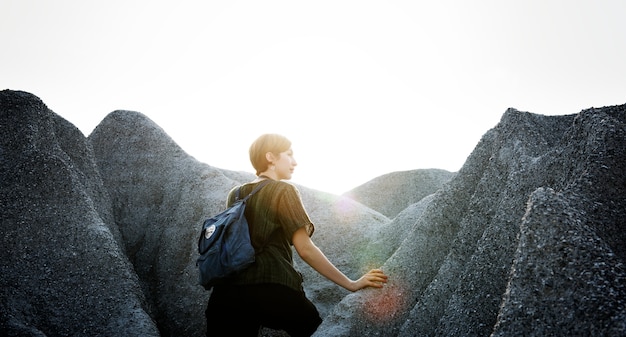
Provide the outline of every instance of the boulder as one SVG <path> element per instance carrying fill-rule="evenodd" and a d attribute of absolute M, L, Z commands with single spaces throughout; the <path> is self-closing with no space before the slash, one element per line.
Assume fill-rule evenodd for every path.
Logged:
<path fill-rule="evenodd" d="M 382 268 L 392 277 L 383 291 L 364 291 L 346 296 L 325 319 L 315 336 L 347 336 L 370 335 L 403 336 L 574 335 L 624 335 L 625 294 L 624 289 L 624 232 L 622 222 L 626 212 L 626 105 L 583 110 L 577 115 L 545 116 L 509 109 L 496 127 L 485 134 L 460 171 L 435 194 L 405 237 L 402 243 Z"/>
<path fill-rule="evenodd" d="M 401 171 L 389 173 L 375 178 L 343 194 L 343 195 L 353 199 L 381 213 L 390 218 L 394 217 L 411 205 L 418 202 L 423 198 L 438 191 L 444 183 L 448 182 L 455 174 L 455 173 L 440 169 L 415 169 L 417 170 Z"/>
<path fill-rule="evenodd" d="M 302 200 L 317 228 L 312 239 L 341 270 L 354 279 L 372 267 L 382 267 L 391 279 L 384 288 L 350 293 L 320 276 L 294 254 L 296 268 L 303 274 L 305 292 L 317 306 L 324 320 L 315 336 L 399 336 L 622 335 L 626 334 L 626 232 L 622 226 L 626 213 L 626 105 L 587 109 L 573 115 L 545 116 L 508 108 L 498 125 L 486 132 L 458 173 L 434 169 L 395 172 L 378 177 L 340 196 L 298 185 Z M 197 284 L 197 239 L 204 219 L 224 209 L 229 189 L 254 178 L 252 173 L 216 168 L 187 155 L 161 128 L 140 112 L 120 110 L 109 113 L 88 137 L 52 111 L 37 96 L 21 91 L 0 91 L 0 241 L 0 331 L 6 336 L 199 336 L 206 331 L 204 309 L 210 293 Z M 262 336 L 285 336 L 284 332 L 263 328 Z"/>
<path fill-rule="evenodd" d="M 0 227 L 1 231 L 0 270 L 0 331 L 7 336 L 76 336 L 80 335 L 103 336 L 114 334 L 121 336 L 160 336 L 134 269 L 121 246 L 121 236 L 113 219 L 114 211 L 95 162 L 91 145 L 77 128 L 48 109 L 41 100 L 29 93 L 5 90 L 0 92 L 0 131 L 3 135 L 0 141 Z"/>

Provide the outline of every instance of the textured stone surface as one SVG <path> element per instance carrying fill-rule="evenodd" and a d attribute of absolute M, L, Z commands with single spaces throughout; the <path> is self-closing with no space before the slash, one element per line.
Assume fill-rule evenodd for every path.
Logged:
<path fill-rule="evenodd" d="M 127 252 L 142 282 L 144 291 L 158 314 L 156 318 L 161 334 L 169 336 L 196 335 L 205 329 L 204 309 L 210 293 L 198 285 L 195 263 L 197 256 L 197 237 L 203 219 L 224 209 L 227 192 L 237 184 L 250 181 L 255 177 L 250 173 L 229 171 L 209 166 L 190 157 L 167 136 L 162 129 L 140 113 L 128 111 L 115 111 L 107 116 L 89 136 L 104 183 L 110 194 L 115 212 L 115 221 L 123 236 Z M 304 201 L 316 226 L 315 240 L 322 249 L 332 252 L 342 270 L 354 277 L 361 271 L 358 264 L 361 253 L 358 248 L 366 244 L 369 231 L 389 219 L 351 200 L 312 190 L 299 186 Z M 301 271 L 308 281 L 306 289 L 323 313 L 343 297 L 342 290 L 323 279 L 300 261 Z M 382 257 L 377 261 L 379 265 L 385 261 Z M 337 235 L 345 240 L 336 240 Z"/>
<path fill-rule="evenodd" d="M 121 237 L 113 221 L 111 204 L 94 161 L 92 148 L 80 131 L 57 115 L 50 112 L 38 98 L 27 93 L 2 91 L 0 95 L 0 177 L 1 240 L 0 261 L 0 331 L 7 336 L 76 336 L 85 335 L 102 336 L 111 335 L 111 331 L 120 336 L 158 336 L 159 332 L 148 312 L 148 306 L 139 284 L 138 277 L 120 245 Z"/>
<path fill-rule="evenodd" d="M 626 106 L 617 106 L 583 111 L 576 115 L 547 117 L 509 109 L 495 128 L 486 133 L 457 175 L 433 196 L 400 246 L 383 267 L 393 278 L 383 292 L 363 292 L 348 295 L 325 320 L 317 336 L 342 335 L 427 336 L 552 335 L 624 335 L 624 234 L 623 221 L 626 211 L 626 127 Z M 348 308 L 361 307 L 347 314 Z"/>
<path fill-rule="evenodd" d="M 317 227 L 313 240 L 349 276 L 355 278 L 370 267 L 382 266 L 391 278 L 385 289 L 349 293 L 324 279 L 296 257 L 295 263 L 305 277 L 305 289 L 325 318 L 315 336 L 395 336 L 626 335 L 625 246 L 626 232 L 622 226 L 626 211 L 626 105 L 585 110 L 568 116 L 545 116 L 508 109 L 497 126 L 487 131 L 457 174 L 435 169 L 398 172 L 378 177 L 340 197 L 298 185 L 306 207 Z M 203 219 L 223 209 L 227 190 L 253 178 L 253 174 L 212 167 L 189 156 L 158 126 L 140 112 L 112 111 L 87 138 L 29 92 L 0 91 L 0 217 L 1 221 L 0 292 L 0 331 L 7 336 L 89 335 L 94 336 L 201 336 L 205 331 L 204 309 L 209 293 L 197 284 L 195 267 L 197 234 Z M 283 336 L 283 332 L 264 329 L 263 336 Z M 384 196 L 380 190 L 394 189 L 398 194 Z"/>
<path fill-rule="evenodd" d="M 373 179 L 343 194 L 381 213 L 390 218 L 394 217 L 411 205 L 418 202 L 427 196 L 434 193 L 441 188 L 443 184 L 449 181 L 456 174 L 445 170 L 437 169 L 420 169 L 416 170 L 392 172 Z"/>

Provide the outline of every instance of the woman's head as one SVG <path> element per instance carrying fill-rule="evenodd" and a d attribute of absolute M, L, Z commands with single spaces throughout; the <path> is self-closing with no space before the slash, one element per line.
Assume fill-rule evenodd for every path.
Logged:
<path fill-rule="evenodd" d="M 257 176 L 268 170 L 268 169 L 272 163 L 272 158 L 280 158 L 281 153 L 291 150 L 291 142 L 284 136 L 277 134 L 263 134 L 254 141 L 250 147 L 249 152 L 250 160 L 253 167 L 256 171 Z M 268 158 L 268 153 L 271 153 L 270 158 Z"/>

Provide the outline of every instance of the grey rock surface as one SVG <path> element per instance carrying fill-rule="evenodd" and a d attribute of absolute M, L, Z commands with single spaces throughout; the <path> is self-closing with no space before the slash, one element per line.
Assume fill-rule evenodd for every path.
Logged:
<path fill-rule="evenodd" d="M 197 161 L 188 155 L 172 141 L 162 129 L 141 113 L 129 111 L 115 111 L 107 116 L 89 136 L 104 183 L 111 196 L 115 211 L 115 220 L 123 236 L 127 253 L 142 283 L 144 291 L 158 314 L 156 320 L 163 335 L 169 336 L 196 335 L 205 329 L 204 309 L 210 293 L 198 286 L 195 262 L 197 257 L 197 236 L 204 219 L 224 209 L 227 192 L 235 185 L 253 180 L 254 174 L 219 169 Z M 342 200 L 343 209 L 336 207 L 339 197 L 299 186 L 304 201 L 316 226 L 315 240 L 321 248 L 336 253 L 337 265 L 354 278 L 360 270 L 357 266 L 359 254 L 347 248 L 365 245 L 368 229 L 390 220 L 351 200 Z M 333 285 L 319 277 L 309 266 L 300 262 L 301 271 L 307 280 L 306 291 L 315 299 L 322 313 L 342 298 L 342 293 Z M 346 239 L 342 242 L 333 239 L 339 233 Z"/>
<path fill-rule="evenodd" d="M 505 336 L 585 335 L 604 336 L 624 335 L 625 294 L 624 289 L 624 234 L 623 221 L 626 211 L 626 126 L 626 105 L 581 111 L 578 115 L 548 117 L 509 109 L 495 128 L 487 132 L 456 176 L 433 196 L 400 246 L 383 267 L 392 276 L 390 284 L 381 292 L 368 291 L 347 295 L 325 319 L 316 336 L 355 336 L 366 335 L 395 336 Z"/>
<path fill-rule="evenodd" d="M 436 192 L 455 175 L 455 173 L 440 169 L 416 169 L 418 170 L 401 171 L 389 173 L 375 178 L 343 194 L 343 195 L 353 199 L 381 213 L 390 218 L 394 217 L 404 210 L 410 205 L 418 202 L 425 197 Z"/>
<path fill-rule="evenodd" d="M 296 257 L 295 264 L 305 277 L 304 289 L 325 318 L 315 336 L 510 336 L 579 335 L 612 336 L 626 334 L 625 239 L 623 220 L 626 216 L 626 105 L 585 110 L 568 116 L 545 116 L 509 109 L 495 128 L 488 130 L 457 174 L 434 169 L 398 172 L 372 179 L 341 197 L 298 185 L 302 199 L 316 227 L 314 241 L 341 270 L 354 279 L 370 268 L 381 266 L 391 277 L 385 289 L 368 289 L 351 294 L 326 280 Z M 0 93 L 0 226 L 2 245 L 0 260 L 0 332 L 8 336 L 200 336 L 205 330 L 204 308 L 210 293 L 198 285 L 195 267 L 197 237 L 203 219 L 223 209 L 226 195 L 233 186 L 253 179 L 253 174 L 212 167 L 189 156 L 161 128 L 141 113 L 121 110 L 110 113 L 88 137 L 46 107 L 35 95 L 6 89 Z M 377 188 L 398 190 L 395 195 L 377 196 Z M 284 332 L 263 329 L 263 336 L 284 336 Z"/>
<path fill-rule="evenodd" d="M 83 335 L 102 336 L 111 335 L 111 331 L 120 336 L 158 336 L 159 332 L 149 313 L 147 302 L 134 269 L 120 245 L 121 236 L 114 223 L 112 205 L 95 164 L 92 148 L 80 131 L 57 115 L 50 112 L 40 100 L 30 93 L 5 91 L 0 92 L 0 207 L 1 234 L 0 267 L 0 331 L 3 336 L 78 336 Z"/>

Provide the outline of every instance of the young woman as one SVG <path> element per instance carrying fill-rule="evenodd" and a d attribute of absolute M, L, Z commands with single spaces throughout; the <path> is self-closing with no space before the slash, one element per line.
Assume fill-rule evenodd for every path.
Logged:
<path fill-rule="evenodd" d="M 379 269 L 373 269 L 354 282 L 333 265 L 311 239 L 314 227 L 302 203 L 299 192 L 294 185 L 281 180 L 290 180 L 296 165 L 290 141 L 283 136 L 275 134 L 263 134 L 250 146 L 250 158 L 258 179 L 243 185 L 240 195 L 245 197 L 262 179 L 271 181 L 248 200 L 245 215 L 248 221 L 252 244 L 257 252 L 256 261 L 252 266 L 221 284 L 214 286 L 206 309 L 207 327 L 207 336 L 258 336 L 260 326 L 284 330 L 291 336 L 311 336 L 322 321 L 314 304 L 306 297 L 302 285 L 302 275 L 293 267 L 292 244 L 300 257 L 320 274 L 349 291 L 355 291 L 368 287 L 382 288 L 388 277 Z M 234 200 L 234 188 L 227 197 L 229 206 Z"/>

